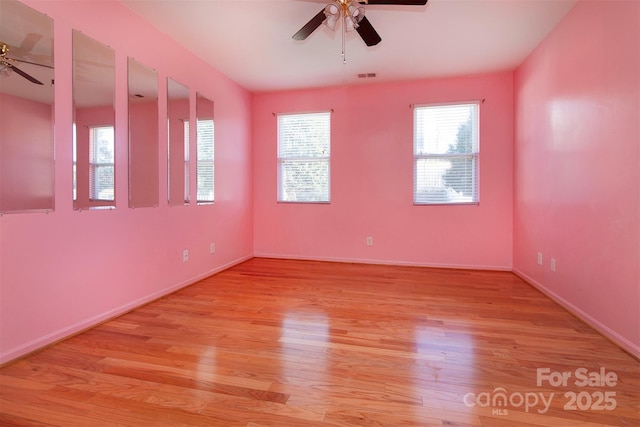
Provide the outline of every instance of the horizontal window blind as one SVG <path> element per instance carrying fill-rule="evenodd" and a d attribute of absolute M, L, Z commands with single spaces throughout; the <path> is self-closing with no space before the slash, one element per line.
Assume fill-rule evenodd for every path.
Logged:
<path fill-rule="evenodd" d="M 184 125 L 184 182 L 184 188 L 185 202 L 189 204 L 190 198 L 190 147 L 189 143 L 190 133 L 189 122 L 185 120 Z"/>
<path fill-rule="evenodd" d="M 72 179 L 73 183 L 73 192 L 72 196 L 74 203 L 77 199 L 77 130 L 75 120 L 72 124 L 72 153 L 73 171 L 73 175 Z"/>
<path fill-rule="evenodd" d="M 196 123 L 197 132 L 196 151 L 197 156 L 196 161 L 197 200 L 197 202 L 214 202 L 214 123 L 213 119 L 198 119 Z"/>
<path fill-rule="evenodd" d="M 190 124 L 188 120 L 184 120 L 183 123 L 184 157 L 184 193 L 185 203 L 190 203 L 190 146 L 189 142 L 190 136 Z"/>
<path fill-rule="evenodd" d="M 278 201 L 289 202 L 329 202 L 330 196 L 330 112 L 319 112 L 319 113 L 285 114 L 278 116 Z"/>
<path fill-rule="evenodd" d="M 114 201 L 114 196 L 115 173 L 114 162 L 115 158 L 114 153 L 114 127 L 110 126 L 90 127 L 89 173 L 89 183 L 90 197 L 92 200 L 109 201 Z"/>
<path fill-rule="evenodd" d="M 419 106 L 414 107 L 414 204 L 477 204 L 479 200 L 479 133 L 478 129 L 479 115 L 479 107 L 478 103 Z"/>

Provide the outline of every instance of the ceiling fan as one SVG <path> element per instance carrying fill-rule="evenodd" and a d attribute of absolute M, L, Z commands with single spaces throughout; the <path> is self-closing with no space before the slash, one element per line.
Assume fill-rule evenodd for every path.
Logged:
<path fill-rule="evenodd" d="M 355 29 L 363 40 L 367 46 L 373 46 L 378 44 L 382 39 L 365 16 L 365 9 L 363 5 L 398 5 L 425 6 L 428 0 L 335 0 L 327 5 L 298 31 L 291 37 L 295 40 L 304 40 L 323 24 L 334 30 L 340 17 L 344 19 L 343 26 L 343 43 L 344 41 L 344 33 Z"/>
<path fill-rule="evenodd" d="M 52 66 L 16 58 L 11 58 L 7 56 L 12 49 L 5 43 L 0 41 L 0 74 L 9 75 L 13 71 L 33 83 L 40 85 L 44 85 L 39 80 L 17 67 L 15 63 L 24 63 L 52 69 L 54 68 Z M 25 50 L 22 45 L 18 50 Z"/>

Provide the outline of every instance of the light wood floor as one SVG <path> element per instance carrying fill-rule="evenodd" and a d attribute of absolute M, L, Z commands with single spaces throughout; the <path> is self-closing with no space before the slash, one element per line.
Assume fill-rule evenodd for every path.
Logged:
<path fill-rule="evenodd" d="M 518 426 L 640 426 L 640 363 L 511 273 L 468 271 L 296 261 L 253 259 L 123 316 L 0 369 L 0 425 L 93 426 L 106 425 L 155 426 Z M 552 380 L 566 371 L 571 374 L 566 386 L 553 387 L 546 379 L 538 386 L 538 369 L 547 369 Z M 579 386 L 583 370 L 595 381 L 594 372 L 608 374 L 609 386 Z"/>

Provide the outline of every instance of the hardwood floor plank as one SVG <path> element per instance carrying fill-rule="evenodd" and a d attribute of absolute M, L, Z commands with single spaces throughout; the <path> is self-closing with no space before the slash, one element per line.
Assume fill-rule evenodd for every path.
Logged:
<path fill-rule="evenodd" d="M 412 427 L 418 426 L 425 427 L 443 427 L 442 421 L 438 419 L 415 416 L 411 414 L 401 413 L 390 414 L 382 412 L 359 410 L 338 410 L 334 411 L 330 411 L 325 419 L 325 423 L 332 426 L 348 427 L 353 426 L 392 426 L 403 427 L 401 426 Z"/>
<path fill-rule="evenodd" d="M 43 422 L 40 422 L 24 418 L 19 416 L 15 416 L 7 413 L 2 413 L 0 416 L 0 425 L 4 427 L 51 427 L 56 425 Z"/>
<path fill-rule="evenodd" d="M 516 276 L 507 272 L 459 270 L 267 259 L 252 259 L 0 369 L 0 426 L 14 426 L 354 426 L 500 427 L 507 426 L 640 426 L 640 363 Z M 580 372 L 598 376 L 603 371 L 616 373 L 615 384 L 576 385 Z M 552 375 L 568 375 L 564 384 L 551 384 L 548 376 L 538 384 L 539 368 Z M 608 408 L 593 406 L 608 391 Z M 511 400 L 500 406 L 499 393 Z"/>

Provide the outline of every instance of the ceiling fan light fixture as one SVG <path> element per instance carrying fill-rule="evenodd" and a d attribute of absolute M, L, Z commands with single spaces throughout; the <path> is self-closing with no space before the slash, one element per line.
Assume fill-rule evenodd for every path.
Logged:
<path fill-rule="evenodd" d="M 336 24 L 338 20 L 336 17 L 328 17 L 325 21 L 325 25 L 332 30 L 335 30 Z"/>
<path fill-rule="evenodd" d="M 354 21 L 355 23 L 359 23 L 364 18 L 365 14 L 365 9 L 364 7 L 360 5 L 356 6 L 352 4 L 348 6 L 348 12 L 351 17 Z"/>
<path fill-rule="evenodd" d="M 345 26 L 345 30 L 348 32 L 352 31 L 358 27 L 358 23 L 350 16 L 345 16 L 344 21 Z"/>
<path fill-rule="evenodd" d="M 339 15 L 340 8 L 338 4 L 333 3 L 326 6 L 325 12 L 326 14 L 335 16 Z"/>
<path fill-rule="evenodd" d="M 0 64 L 0 77 L 1 77 L 5 78 L 10 76 L 12 72 L 13 71 L 9 65 L 3 62 L 1 63 Z"/>
<path fill-rule="evenodd" d="M 332 30 L 335 30 L 336 25 L 340 15 L 340 11 L 339 7 L 335 4 L 330 4 L 325 7 L 324 12 L 326 18 L 323 24 Z"/>
<path fill-rule="evenodd" d="M 360 23 L 364 18 L 365 8 L 357 3 L 352 4 L 351 2 L 345 0 L 341 0 L 327 5 L 324 10 L 324 14 L 326 18 L 323 22 L 323 24 L 334 31 L 340 18 L 344 18 L 344 29 L 348 32 L 352 31 L 358 28 Z"/>

